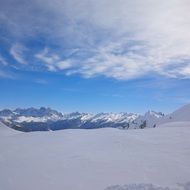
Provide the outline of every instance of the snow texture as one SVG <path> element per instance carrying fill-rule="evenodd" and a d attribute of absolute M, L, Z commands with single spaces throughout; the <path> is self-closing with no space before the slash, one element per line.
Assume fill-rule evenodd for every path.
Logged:
<path fill-rule="evenodd" d="M 24 133 L 15 131 L 0 124 L 0 190 L 7 190 L 65 190 L 172 190 L 176 189 L 185 190 L 189 190 L 190 172 L 190 127 L 181 126 L 178 122 L 177 127 L 162 127 L 140 130 L 121 130 L 112 128 L 108 128 L 89 130 L 74 130 L 74 129 L 58 131 L 38 132 Z M 7 130 L 6 135 L 1 132 Z"/>
<path fill-rule="evenodd" d="M 190 190 L 190 183 L 185 183 L 187 184 L 179 184 L 179 187 L 177 188 L 161 187 L 159 185 L 159 187 L 152 184 L 132 184 L 121 186 L 117 185 L 109 187 L 108 187 L 104 190 L 180 190 L 178 189 L 185 190 Z"/>

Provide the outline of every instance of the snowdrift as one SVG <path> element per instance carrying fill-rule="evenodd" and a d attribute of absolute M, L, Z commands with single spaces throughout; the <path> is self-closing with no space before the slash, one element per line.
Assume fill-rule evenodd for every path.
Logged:
<path fill-rule="evenodd" d="M 147 190 L 150 185 L 138 185 L 141 184 L 152 184 L 153 189 L 161 189 L 166 190 L 165 186 L 171 189 L 175 188 L 179 189 L 178 184 L 187 184 L 190 180 L 190 127 L 164 127 L 140 130 L 121 130 L 112 128 L 88 130 L 68 130 L 43 132 L 23 133 L 14 135 L 2 136 L 0 131 L 0 189 L 5 190 L 58 190 L 62 189 L 67 190 L 126 190 L 130 190 L 131 184 L 137 184 L 136 189 L 131 190 Z"/>

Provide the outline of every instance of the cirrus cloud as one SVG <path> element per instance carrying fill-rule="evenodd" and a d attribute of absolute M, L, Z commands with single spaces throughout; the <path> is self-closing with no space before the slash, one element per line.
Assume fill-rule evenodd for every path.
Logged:
<path fill-rule="evenodd" d="M 169 77 L 186 78 L 190 78 L 190 13 L 190 2 L 187 0 L 120 0 L 117 1 L 113 0 L 57 0 L 53 1 L 47 0 L 35 0 L 29 3 L 22 1 L 14 1 L 15 6 L 11 6 L 12 0 L 4 1 L 1 2 L 1 8 L 0 21 L 7 31 L 9 36 L 24 43 L 27 39 L 34 40 L 39 40 L 39 36 L 43 35 L 46 40 L 43 50 L 35 54 L 35 58 L 39 60 L 51 71 L 62 71 L 69 75 L 77 73 L 85 77 L 93 77 L 99 75 L 121 79 L 131 79 L 144 76 L 157 74 Z M 20 63 L 26 63 L 22 56 L 24 52 L 13 46 L 11 53 L 16 60 Z M 51 46 L 52 43 L 57 45 L 60 49 L 56 52 Z M 69 54 L 64 51 L 68 48 L 73 49 L 72 53 Z"/>
<path fill-rule="evenodd" d="M 27 63 L 24 58 L 24 53 L 27 49 L 27 48 L 20 44 L 16 43 L 14 44 L 13 44 L 10 50 L 10 53 L 12 56 L 18 63 L 23 64 L 27 64 Z"/>

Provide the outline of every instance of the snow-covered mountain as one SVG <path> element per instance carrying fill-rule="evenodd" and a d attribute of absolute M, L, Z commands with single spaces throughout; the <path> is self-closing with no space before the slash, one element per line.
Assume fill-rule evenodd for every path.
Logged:
<path fill-rule="evenodd" d="M 157 121 L 163 118 L 164 118 L 164 114 L 161 112 L 150 111 L 146 112 L 142 117 L 141 115 L 135 119 L 131 124 L 130 122 L 130 128 L 151 128 L 156 127 Z"/>
<path fill-rule="evenodd" d="M 166 115 L 165 116 L 161 113 L 148 112 L 142 117 L 142 120 L 146 120 L 146 127 L 152 127 L 175 126 L 190 126 L 190 104 L 188 104 L 178 109 L 170 114 Z M 141 117 L 140 117 L 136 119 L 138 120 L 141 119 Z"/>
<path fill-rule="evenodd" d="M 42 107 L 40 109 L 30 108 L 24 109 L 18 108 L 14 110 L 5 109 L 1 111 L 0 112 L 0 117 L 3 119 L 8 121 L 9 120 L 14 121 L 19 123 L 22 122 L 29 122 L 33 121 L 36 122 L 40 121 L 44 122 L 48 120 L 56 120 L 62 118 L 62 113 L 57 112 L 57 111 L 50 108 L 46 108 Z"/>
<path fill-rule="evenodd" d="M 56 130 L 65 129 L 77 128 L 86 129 L 103 128 L 107 127 L 116 128 L 129 129 L 138 128 L 153 127 L 156 119 L 163 117 L 163 114 L 159 112 L 149 111 L 143 116 L 137 114 L 121 112 L 122 113 L 100 113 L 96 114 L 84 113 L 75 112 L 67 114 L 63 114 L 55 110 L 48 108 L 41 107 L 40 109 L 32 108 L 24 109 L 18 108 L 14 110 L 5 109 L 0 112 L 0 120 L 4 123 L 8 125 L 13 128 L 24 131 Z"/>
<path fill-rule="evenodd" d="M 50 130 L 73 129 L 87 129 L 104 128 L 108 127 L 115 128 L 127 129 L 152 128 L 162 126 L 167 123 L 182 122 L 190 122 L 190 103 L 170 114 L 166 115 L 160 112 L 150 111 L 147 112 L 143 115 L 132 113 L 120 112 L 122 113 L 100 113 L 96 114 L 73 112 L 74 113 L 63 114 L 57 111 L 50 108 L 46 108 L 42 107 L 38 109 L 34 108 L 23 109 L 19 108 L 13 110 L 5 109 L 0 112 L 0 121 L 12 128 L 17 129 L 23 131 L 45 131 Z"/>

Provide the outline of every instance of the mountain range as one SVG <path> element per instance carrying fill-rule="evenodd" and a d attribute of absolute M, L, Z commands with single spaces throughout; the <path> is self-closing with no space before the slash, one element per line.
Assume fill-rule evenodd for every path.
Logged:
<path fill-rule="evenodd" d="M 73 112 L 74 113 L 64 114 L 50 108 L 41 107 L 40 109 L 34 108 L 30 108 L 24 109 L 18 108 L 14 110 L 6 109 L 0 111 L 0 121 L 6 125 L 10 127 L 18 130 L 27 132 L 34 131 L 62 130 L 63 129 L 91 129 L 111 127 L 111 128 L 132 129 L 137 129 L 150 128 L 160 126 L 164 124 L 164 123 L 180 121 L 190 121 L 190 104 L 185 106 L 170 114 L 165 115 L 161 112 L 149 111 L 142 115 L 131 113 L 122 112 L 120 113 L 100 113 L 96 114 Z"/>

